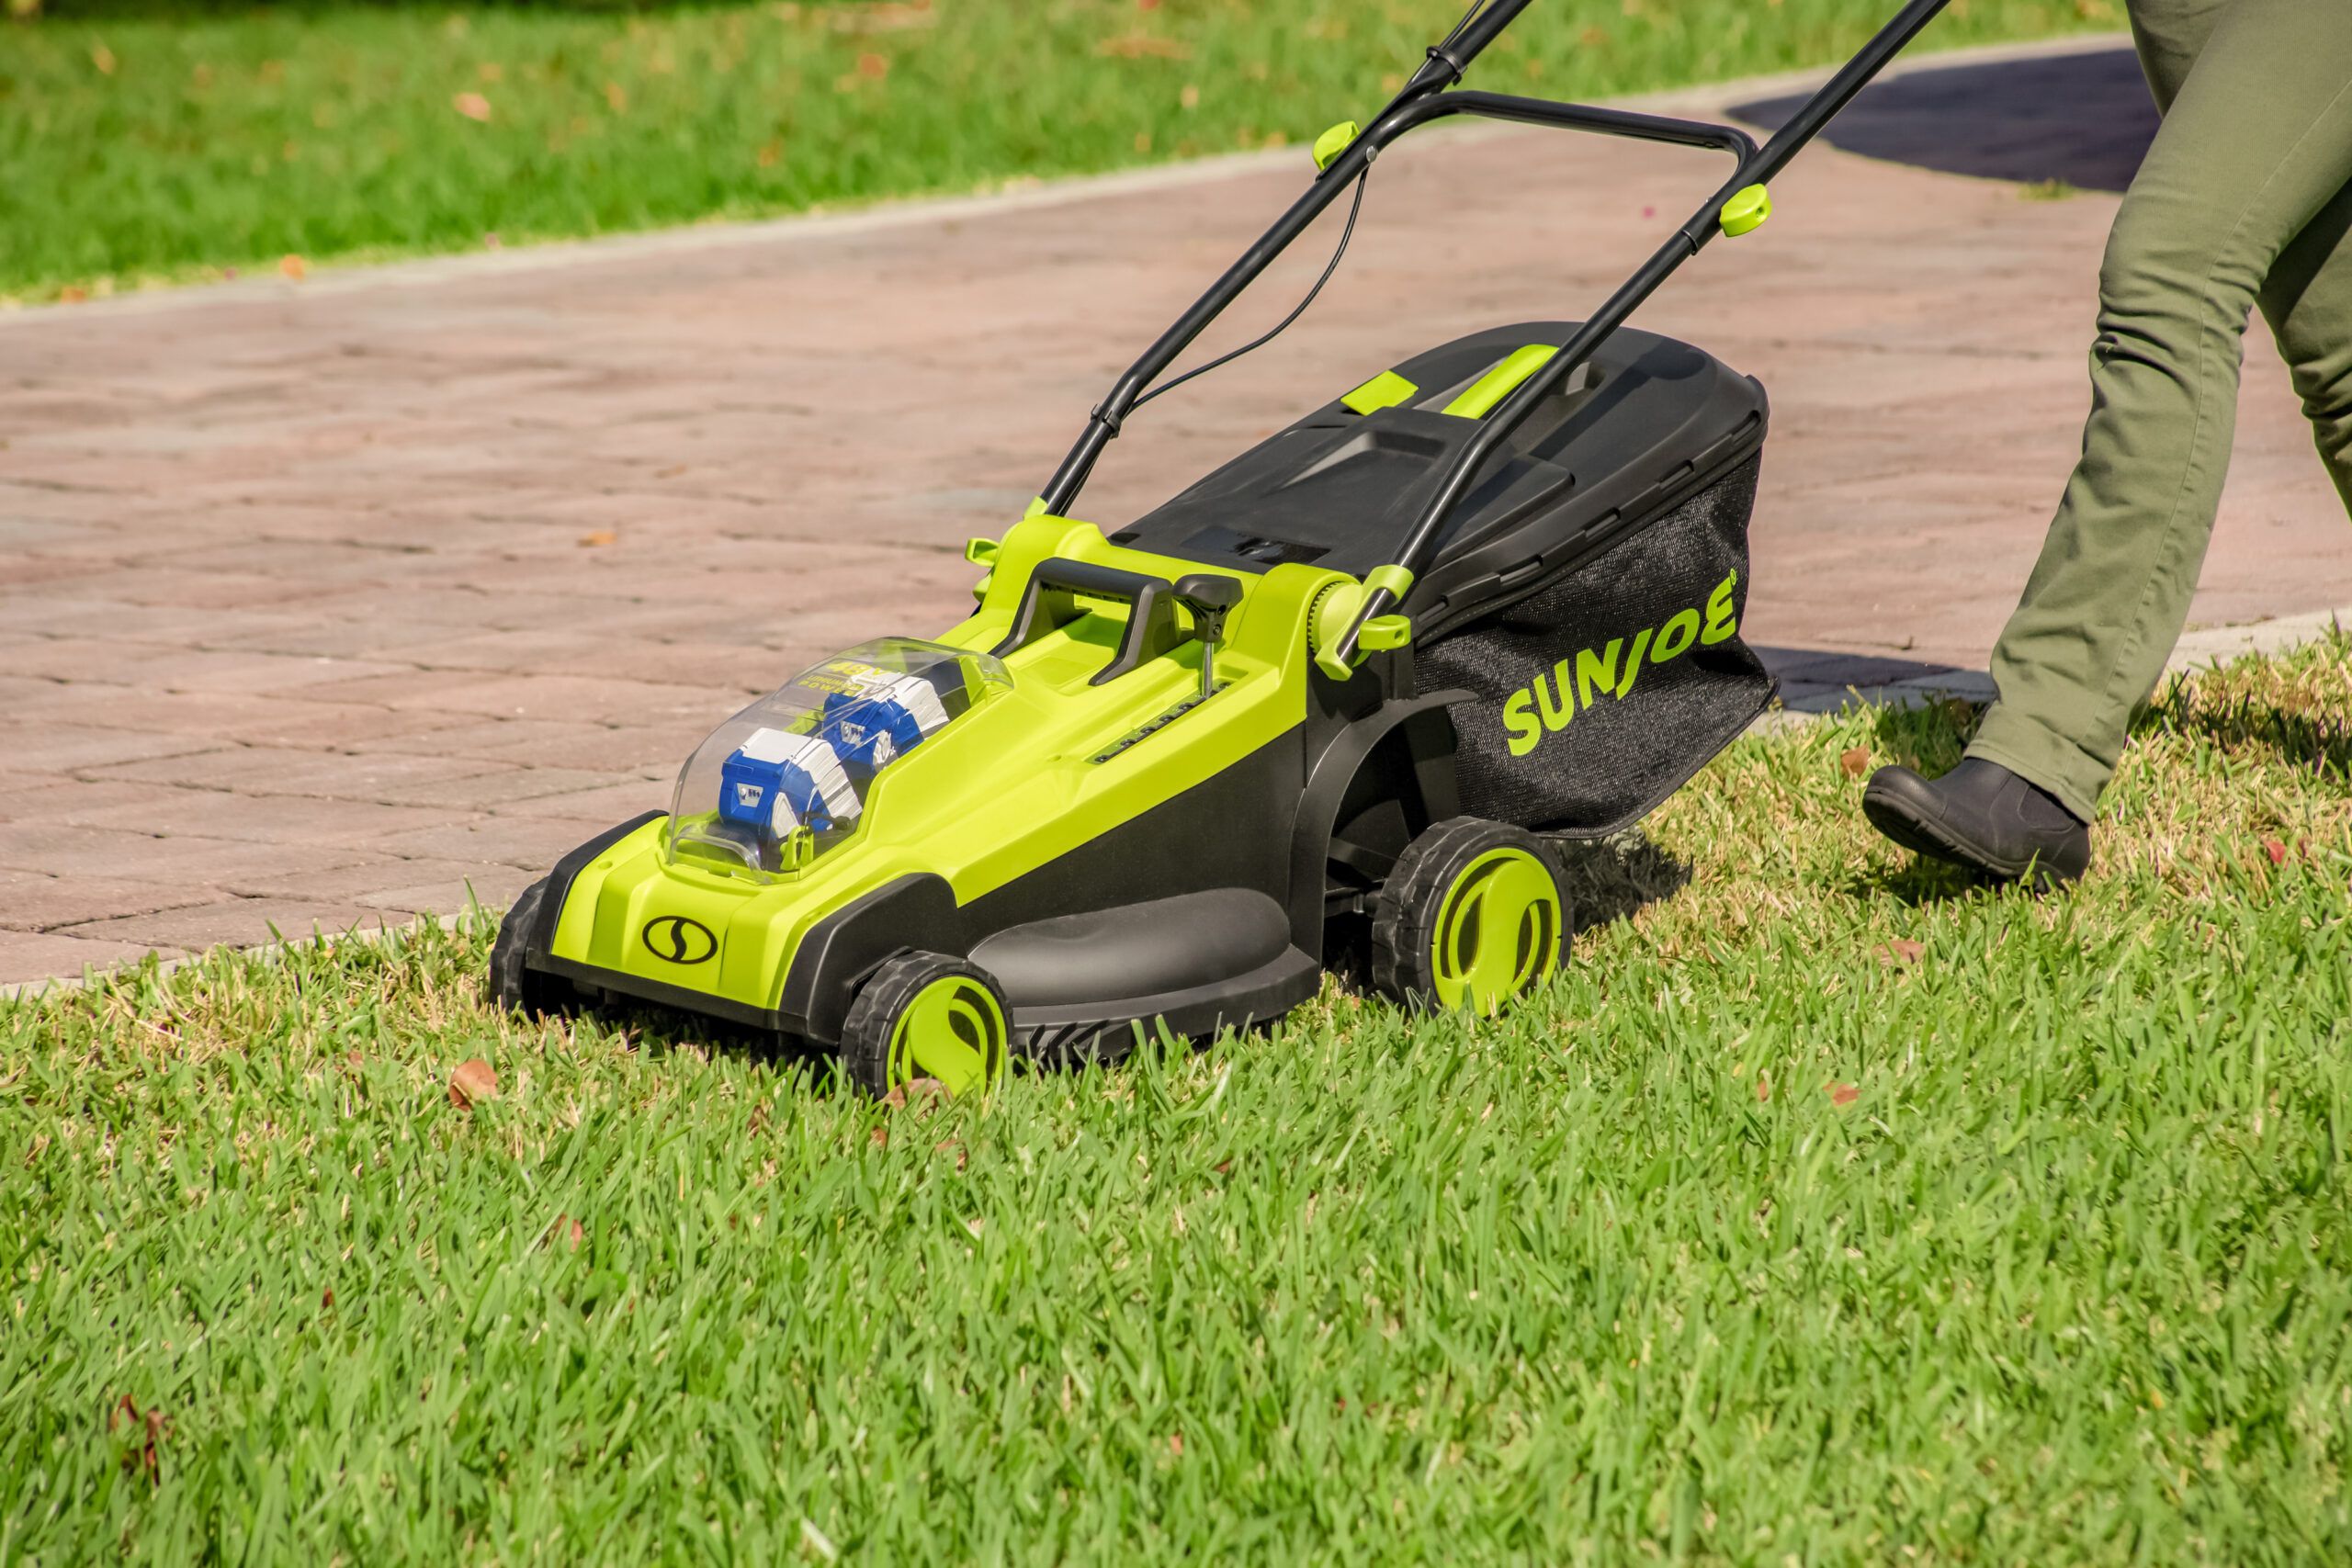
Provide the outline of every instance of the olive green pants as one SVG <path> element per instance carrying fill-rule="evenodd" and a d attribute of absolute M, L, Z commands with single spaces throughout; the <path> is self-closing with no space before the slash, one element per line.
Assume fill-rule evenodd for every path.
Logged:
<path fill-rule="evenodd" d="M 2138 51 L 2163 115 L 2161 127 L 2120 208 L 2105 253 L 2091 370 L 2093 399 L 2081 452 L 2035 569 L 1991 660 L 1998 697 L 1968 750 L 2041 784 L 2086 821 L 2120 759 L 2132 710 L 2152 692 L 2186 621 L 2232 453 L 2244 332 L 2256 303 L 2273 329 L 2335 487 L 2352 508 L 2352 0 L 2128 0 Z"/>

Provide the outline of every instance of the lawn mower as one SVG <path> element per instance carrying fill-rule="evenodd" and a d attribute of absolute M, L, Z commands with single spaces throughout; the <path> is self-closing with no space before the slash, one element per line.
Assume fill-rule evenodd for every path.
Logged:
<path fill-rule="evenodd" d="M 1001 539 L 971 541 L 977 609 L 934 637 L 882 637 L 822 661 L 722 724 L 684 764 L 671 808 L 620 824 L 572 851 L 511 908 L 492 956 L 492 995 L 527 1010 L 628 1000 L 667 1006 L 835 1054 L 851 1078 L 877 1095 L 926 1077 L 959 1093 L 989 1084 L 1015 1057 L 1047 1066 L 1118 1058 L 1149 1032 L 1196 1037 L 1275 1020 L 1316 993 L 1326 966 L 1344 966 L 1402 1006 L 1494 1011 L 1557 972 L 1573 927 L 1549 835 L 1598 837 L 1630 825 L 1697 772 L 1768 705 L 1774 682 L 1738 633 L 1747 586 L 1747 529 L 1769 412 L 1761 386 L 1694 346 L 1624 326 L 1630 312 L 1717 234 L 1745 234 L 1770 214 L 1766 184 L 1942 6 L 1913 0 L 1762 147 L 1734 127 L 1461 88 L 1463 73 L 1530 0 L 1475 4 L 1367 127 L 1343 122 L 1317 139 L 1309 189 L 1116 381 L 1046 488 Z M 1351 191 L 1350 232 L 1375 155 L 1417 127 L 1457 114 L 1653 141 L 1729 153 L 1735 173 L 1589 319 L 1502 325 L 1383 367 L 1142 517 L 1109 532 L 1070 514 L 1095 460 L 1140 403 L 1233 355 L 1153 388 L 1185 348 L 1325 209 Z"/>

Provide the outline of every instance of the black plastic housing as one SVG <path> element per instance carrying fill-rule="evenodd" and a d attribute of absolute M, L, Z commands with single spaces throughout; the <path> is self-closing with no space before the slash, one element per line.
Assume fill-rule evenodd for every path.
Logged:
<path fill-rule="evenodd" d="M 1495 607 L 1608 544 L 1754 454 L 1763 443 L 1770 411 L 1761 385 L 1690 344 L 1623 328 L 1609 337 L 1589 366 L 1510 436 L 1445 530 L 1435 558 L 1405 601 L 1422 641 Z M 1405 403 L 1362 415 L 1337 400 L 1296 421 L 1111 536 L 1115 543 L 1217 566 L 1259 570 L 1289 560 L 1359 575 L 1392 560 L 1453 460 L 1477 434 L 1480 421 L 1440 411 L 1515 348 L 1566 343 L 1580 323 L 1540 321 L 1481 332 L 1421 353 L 1394 367 L 1418 389 Z"/>

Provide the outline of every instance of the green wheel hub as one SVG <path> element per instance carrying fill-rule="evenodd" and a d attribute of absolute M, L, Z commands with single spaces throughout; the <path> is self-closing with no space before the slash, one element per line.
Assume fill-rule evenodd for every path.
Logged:
<path fill-rule="evenodd" d="M 1476 856 L 1457 876 L 1440 906 L 1430 946 L 1430 972 L 1439 1003 L 1449 1009 L 1465 1006 L 1488 1015 L 1555 971 L 1559 963 L 1565 921 L 1558 889 L 1552 874 L 1527 850 L 1503 846 Z"/>
<path fill-rule="evenodd" d="M 949 973 L 923 986 L 906 1000 L 893 1022 L 888 1046 L 887 1081 L 892 1088 L 923 1077 L 936 1079 L 955 1096 L 992 1085 L 1002 1076 L 1006 1063 L 1009 1029 L 1002 1007 L 987 985 L 969 976 Z"/>

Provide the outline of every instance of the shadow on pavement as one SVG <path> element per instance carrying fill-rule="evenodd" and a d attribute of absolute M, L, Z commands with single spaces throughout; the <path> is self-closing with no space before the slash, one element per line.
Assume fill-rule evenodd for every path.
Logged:
<path fill-rule="evenodd" d="M 2079 188 L 2120 192 L 2128 186 L 2158 124 L 2153 99 L 2132 49 L 2121 47 L 2051 56 L 1919 70 L 1868 87 L 1831 123 L 1823 139 L 1854 153 L 1948 173 L 2023 183 L 2059 182 Z M 1804 101 L 1799 95 L 1737 106 L 1732 116 L 1760 128 L 1776 129 Z"/>
<path fill-rule="evenodd" d="M 1953 698 L 1967 704 L 1989 704 L 1995 694 L 1988 673 L 1946 664 L 1849 651 L 1795 649 L 1758 645 L 1754 650 L 1779 682 L 1781 706 L 1792 712 L 1829 715 L 1859 703 L 1911 708 Z"/>

